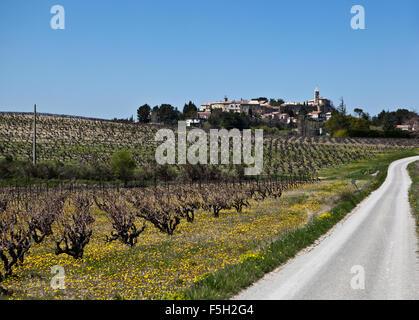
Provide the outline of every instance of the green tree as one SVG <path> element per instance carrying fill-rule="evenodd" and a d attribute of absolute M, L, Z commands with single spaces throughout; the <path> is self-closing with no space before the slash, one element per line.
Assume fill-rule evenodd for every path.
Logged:
<path fill-rule="evenodd" d="M 327 121 L 325 125 L 327 132 L 333 136 L 339 130 L 344 130 L 346 131 L 350 129 L 350 121 L 348 117 L 346 115 L 346 106 L 344 102 L 343 97 L 340 104 L 336 110 L 332 113 L 332 117 Z M 341 136 L 342 132 L 342 131 L 338 132 Z"/>
<path fill-rule="evenodd" d="M 154 106 L 151 113 L 151 122 L 156 123 L 158 123 L 160 121 L 159 116 L 159 108 L 158 106 Z"/>
<path fill-rule="evenodd" d="M 208 120 L 208 122 L 211 126 L 213 128 L 220 128 L 221 126 L 221 122 L 223 113 L 222 110 L 218 109 L 216 109 L 212 111 L 210 116 Z"/>
<path fill-rule="evenodd" d="M 260 97 L 252 99 L 254 101 L 260 101 L 258 102 L 266 101 L 270 101 L 265 97 Z"/>
<path fill-rule="evenodd" d="M 337 112 L 342 116 L 346 116 L 347 111 L 346 106 L 346 104 L 344 102 L 343 96 L 340 100 L 341 101 L 338 107 L 337 108 Z"/>
<path fill-rule="evenodd" d="M 369 123 L 367 120 L 360 118 L 356 118 L 352 116 L 347 116 L 347 118 L 349 121 L 349 129 L 352 130 L 360 130 L 364 131 L 369 130 Z"/>
<path fill-rule="evenodd" d="M 276 100 L 271 98 L 269 102 L 270 105 L 273 106 L 279 106 L 285 103 L 285 101 L 284 100 L 279 98 L 279 99 Z"/>
<path fill-rule="evenodd" d="M 134 170 L 136 166 L 135 162 L 132 157 L 132 155 L 129 151 L 125 150 L 121 150 L 113 154 L 111 158 L 111 165 L 112 171 L 115 177 L 123 181 L 126 185 L 128 181 L 132 178 Z"/>
<path fill-rule="evenodd" d="M 384 110 L 372 119 L 372 123 L 374 126 L 381 127 L 385 130 L 394 130 L 396 125 L 403 124 L 409 121 L 410 119 L 418 117 L 418 113 L 404 109 L 400 109 L 400 108 L 395 111 L 390 112 Z"/>
<path fill-rule="evenodd" d="M 184 105 L 183 112 L 183 119 L 186 119 L 195 118 L 197 114 L 198 109 L 197 108 L 195 104 L 190 101 L 189 102 L 189 103 Z"/>
<path fill-rule="evenodd" d="M 150 117 L 151 107 L 147 104 L 143 104 L 145 105 L 140 106 L 137 111 L 137 117 L 138 121 L 142 123 L 146 123 L 150 122 Z"/>
<path fill-rule="evenodd" d="M 359 108 L 355 108 L 354 111 L 357 115 L 358 114 L 359 119 L 363 113 L 363 110 Z"/>
<path fill-rule="evenodd" d="M 348 131 L 345 129 L 340 129 L 336 131 L 335 131 L 333 135 L 333 137 L 347 137 L 348 135 Z"/>
<path fill-rule="evenodd" d="M 369 122 L 370 122 L 371 118 L 369 114 L 370 113 L 364 112 L 362 112 L 361 117 L 363 119 Z"/>
<path fill-rule="evenodd" d="M 175 125 L 179 119 L 180 114 L 179 111 L 169 104 L 162 104 L 159 109 L 158 114 L 159 121 L 169 125 Z"/>

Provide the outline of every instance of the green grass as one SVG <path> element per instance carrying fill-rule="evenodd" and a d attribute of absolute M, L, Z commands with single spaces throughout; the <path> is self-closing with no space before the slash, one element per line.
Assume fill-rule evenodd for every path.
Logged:
<path fill-rule="evenodd" d="M 330 169 L 324 169 L 319 171 L 319 176 L 325 177 L 327 180 L 344 179 L 365 180 L 369 180 L 373 174 L 378 172 L 377 177 L 381 175 L 388 168 L 388 164 L 392 162 L 402 158 L 411 156 L 415 156 L 419 154 L 419 149 L 409 151 L 399 151 L 380 155 L 375 158 L 367 160 L 362 160 L 358 161 L 342 166 L 335 167 Z"/>
<path fill-rule="evenodd" d="M 305 226 L 290 232 L 273 242 L 259 254 L 234 265 L 230 265 L 214 273 L 210 274 L 196 283 L 191 287 L 172 297 L 180 299 L 206 299 L 213 300 L 230 298 L 259 279 L 265 274 L 272 271 L 279 266 L 295 256 L 298 252 L 314 243 L 317 239 L 328 231 L 359 203 L 382 184 L 386 178 L 389 164 L 398 159 L 418 155 L 418 150 L 413 151 L 397 152 L 380 156 L 374 160 L 354 162 L 348 165 L 322 171 L 320 175 L 328 179 L 344 180 L 348 179 L 363 180 L 367 181 L 361 190 L 342 195 L 341 202 L 332 209 L 327 217 L 314 220 Z M 378 171 L 377 175 L 371 174 Z"/>
<path fill-rule="evenodd" d="M 409 174 L 412 180 L 412 184 L 409 191 L 409 200 L 411 205 L 412 213 L 415 217 L 417 222 L 417 230 L 419 235 L 419 161 L 416 161 L 416 162 L 409 164 L 408 169 Z"/>

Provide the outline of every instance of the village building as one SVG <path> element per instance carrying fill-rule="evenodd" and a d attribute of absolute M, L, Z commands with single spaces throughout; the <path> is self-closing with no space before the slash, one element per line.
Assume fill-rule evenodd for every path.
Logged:
<path fill-rule="evenodd" d="M 403 124 L 405 125 L 396 125 L 396 129 L 398 129 L 404 131 L 412 131 L 412 127 L 408 124 Z"/>
<path fill-rule="evenodd" d="M 325 118 L 325 114 L 320 111 L 316 110 L 318 111 L 314 111 L 307 114 L 307 115 L 310 119 L 317 120 L 319 121 L 324 119 Z"/>
<path fill-rule="evenodd" d="M 282 112 L 286 111 L 291 112 L 299 114 L 303 108 L 310 113 L 309 117 L 313 119 L 320 120 L 326 119 L 325 114 L 330 113 L 334 110 L 333 104 L 330 100 L 326 98 L 320 97 L 320 91 L 316 86 L 314 93 L 314 98 L 311 100 L 303 102 L 286 102 L 280 106 Z"/>
<path fill-rule="evenodd" d="M 325 113 L 321 111 L 316 110 L 318 111 L 314 111 L 307 114 L 308 118 L 313 119 L 311 120 L 324 121 L 328 121 L 332 116 L 332 112 L 327 112 Z"/>
<path fill-rule="evenodd" d="M 199 125 L 202 121 L 201 119 L 197 118 L 190 118 L 192 119 L 187 119 L 185 120 L 187 128 L 188 127 L 190 127 L 194 125 Z"/>
<path fill-rule="evenodd" d="M 197 112 L 197 115 L 198 119 L 204 120 L 208 120 L 211 115 L 211 112 Z"/>
<path fill-rule="evenodd" d="M 397 129 L 404 131 L 415 132 L 419 131 L 419 118 L 413 118 L 409 120 L 409 121 L 402 124 L 396 126 L 396 130 Z"/>
<path fill-rule="evenodd" d="M 228 101 L 227 97 L 222 101 L 205 103 L 201 105 L 200 112 L 211 112 L 215 110 L 220 110 L 224 112 L 230 112 L 250 114 L 250 115 L 259 114 L 263 113 L 264 108 L 265 109 L 266 105 L 264 101 L 250 100 Z"/>
<path fill-rule="evenodd" d="M 328 99 L 321 97 L 320 96 L 319 88 L 317 87 L 316 87 L 314 95 L 314 99 L 308 101 L 308 105 L 317 107 L 317 111 L 321 111 L 322 107 L 326 107 L 331 106 L 331 101 Z"/>

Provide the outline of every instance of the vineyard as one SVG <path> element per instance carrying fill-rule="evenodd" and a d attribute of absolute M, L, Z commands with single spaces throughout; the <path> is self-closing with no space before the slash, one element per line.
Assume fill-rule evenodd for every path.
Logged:
<path fill-rule="evenodd" d="M 138 164 L 154 158 L 154 135 L 157 129 L 151 126 L 137 126 L 133 124 L 120 123 L 103 120 L 59 116 L 37 115 L 37 150 L 39 161 L 50 160 L 65 162 L 88 163 L 104 162 L 108 163 L 110 155 L 119 149 L 127 149 L 133 151 L 133 155 Z M 32 159 L 33 119 L 33 115 L 27 114 L 8 114 L 2 113 L 0 117 L 0 156 L 10 155 L 19 159 Z"/>
<path fill-rule="evenodd" d="M 250 210 L 255 206 L 270 199 L 274 201 L 278 200 L 284 192 L 316 182 L 309 178 L 300 177 L 292 180 L 269 180 L 248 182 L 171 185 L 157 185 L 152 187 L 120 189 L 100 187 L 69 190 L 63 189 L 45 190 L 37 189 L 30 192 L 15 188 L 3 189 L 0 195 L 0 256 L 3 266 L 0 270 L 0 282 L 12 283 L 15 268 L 17 273 L 31 261 L 30 254 L 32 249 L 36 250 L 41 246 L 49 246 L 56 256 L 65 255 L 77 261 L 82 261 L 92 238 L 103 243 L 96 248 L 117 242 L 131 252 L 140 243 L 145 244 L 140 240 L 147 229 L 151 229 L 147 234 L 160 233 L 172 238 L 178 228 L 185 224 L 195 224 L 196 216 L 214 221 L 224 215 L 248 215 L 247 219 L 261 219 L 260 215 L 251 218 Z M 301 223 L 308 217 L 297 212 L 291 220 Z M 105 233 L 93 234 L 105 226 L 112 228 Z M 274 223 L 283 223 L 280 219 Z M 37 272 L 36 268 L 30 272 Z"/>
<path fill-rule="evenodd" d="M 342 199 L 362 188 L 374 179 L 381 157 L 391 154 L 404 155 L 417 151 L 418 141 L 414 139 L 337 139 L 325 137 L 308 138 L 293 136 L 264 136 L 264 171 L 261 177 L 250 179 L 225 179 L 226 174 L 213 181 L 202 176 L 188 181 L 156 181 L 151 185 L 120 187 L 101 184 L 22 187 L 14 186 L 0 188 L 0 294 L 9 298 L 106 299 L 141 299 L 174 298 L 183 290 L 229 265 L 237 264 L 257 256 L 273 241 L 318 219 L 329 219 L 328 211 Z M 46 115 L 39 115 L 37 141 L 38 157 L 39 161 L 55 161 L 65 163 L 108 164 L 113 152 L 124 149 L 131 152 L 138 168 L 155 168 L 154 152 L 157 146 L 153 139 L 160 126 L 130 124 L 94 119 Z M 0 157 L 31 161 L 32 156 L 32 116 L 28 114 L 1 113 L 0 118 Z M 65 271 L 66 290 L 55 289 L 50 286 L 51 270 L 55 266 L 62 266 Z M 338 179 L 335 171 L 320 179 L 319 174 L 333 168 L 341 172 Z M 224 173 L 234 170 L 234 166 L 223 166 Z M 358 179 L 355 187 L 351 182 L 354 176 Z"/>

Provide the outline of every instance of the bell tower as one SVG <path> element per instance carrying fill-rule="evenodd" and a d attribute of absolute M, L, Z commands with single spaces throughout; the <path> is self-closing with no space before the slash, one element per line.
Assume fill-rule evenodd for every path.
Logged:
<path fill-rule="evenodd" d="M 320 107 L 320 99 L 319 88 L 317 87 L 315 88 L 314 99 L 314 105 L 318 106 L 317 107 L 317 111 L 321 112 Z"/>
<path fill-rule="evenodd" d="M 316 87 L 314 95 L 314 101 L 317 106 L 319 103 L 320 96 L 318 87 Z"/>

